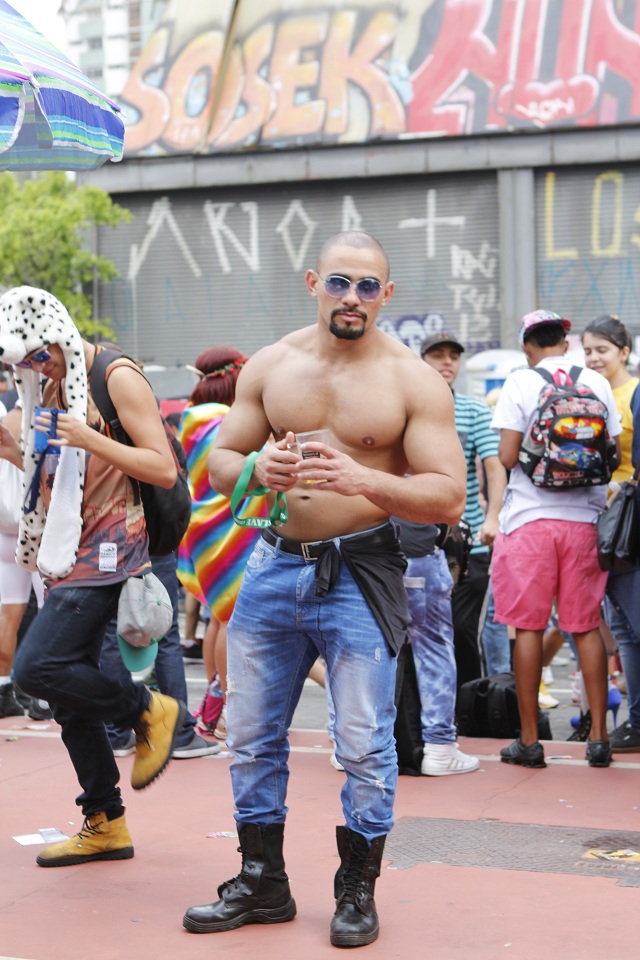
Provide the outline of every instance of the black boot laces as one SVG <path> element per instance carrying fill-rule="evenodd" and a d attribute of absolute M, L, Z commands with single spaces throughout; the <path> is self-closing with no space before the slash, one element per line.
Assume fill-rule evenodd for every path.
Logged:
<path fill-rule="evenodd" d="M 101 828 L 103 821 L 99 820 L 94 824 L 92 824 L 89 817 L 85 817 L 82 827 L 78 833 L 78 839 L 88 839 L 93 836 L 102 832 Z"/>
<path fill-rule="evenodd" d="M 250 879 L 250 874 L 246 872 L 246 866 L 254 862 L 253 858 L 249 857 L 239 846 L 236 851 L 242 855 L 242 861 L 241 870 L 239 874 L 223 883 L 219 889 L 220 891 L 227 890 L 237 890 L 242 884 L 246 884 Z"/>
<path fill-rule="evenodd" d="M 134 728 L 136 744 L 146 744 L 152 751 L 154 748 L 150 741 L 149 736 L 150 724 L 145 720 L 141 720 Z"/>
<path fill-rule="evenodd" d="M 364 879 L 363 872 L 368 853 L 363 855 L 352 850 L 351 855 L 351 859 L 342 879 L 343 885 L 343 892 L 340 898 L 340 903 L 350 903 L 357 904 L 365 892 L 363 884 Z"/>

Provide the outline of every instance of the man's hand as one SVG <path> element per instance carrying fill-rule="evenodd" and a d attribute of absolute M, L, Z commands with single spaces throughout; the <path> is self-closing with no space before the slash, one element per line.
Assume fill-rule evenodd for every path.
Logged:
<path fill-rule="evenodd" d="M 370 469 L 360 464 L 344 453 L 322 443 L 316 442 L 304 443 L 304 451 L 306 458 L 299 459 L 296 468 L 296 474 L 304 484 L 313 484 L 322 489 L 346 496 L 353 496 L 365 493 L 367 477 L 371 474 Z M 308 456 L 313 453 L 320 456 Z"/>
<path fill-rule="evenodd" d="M 23 468 L 21 447 L 12 434 L 5 426 L 0 423 L 0 458 L 7 460 L 22 470 Z"/>
<path fill-rule="evenodd" d="M 485 546 L 493 546 L 494 541 L 499 529 L 499 524 L 497 518 L 491 518 L 487 517 L 478 531 L 475 539 L 479 543 Z"/>
<path fill-rule="evenodd" d="M 295 467 L 301 459 L 299 455 L 288 448 L 295 443 L 295 436 L 293 432 L 288 432 L 285 438 L 275 443 L 269 443 L 255 461 L 253 475 L 259 485 L 275 491 L 284 492 L 290 489 L 296 484 L 298 477 Z"/>
<path fill-rule="evenodd" d="M 87 446 L 97 433 L 85 423 L 66 413 L 59 413 L 57 417 L 56 430 L 56 437 L 49 440 L 50 446 L 70 446 L 87 450 Z M 35 418 L 34 423 L 35 429 L 47 434 L 51 425 L 51 412 L 46 410 Z"/>

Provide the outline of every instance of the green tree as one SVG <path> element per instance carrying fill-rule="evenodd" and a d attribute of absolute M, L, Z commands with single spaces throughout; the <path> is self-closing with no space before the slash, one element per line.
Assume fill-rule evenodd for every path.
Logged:
<path fill-rule="evenodd" d="M 115 226 L 132 218 L 130 212 L 114 203 L 106 191 L 91 185 L 78 187 L 64 173 L 50 172 L 22 182 L 12 173 L 3 171 L 0 175 L 0 285 L 7 288 L 24 284 L 44 289 L 52 293 L 64 304 L 83 336 L 109 338 L 114 336 L 110 318 L 94 318 L 92 293 L 94 278 L 106 283 L 119 275 L 113 262 L 92 252 L 90 240 L 93 230 L 102 225 Z"/>

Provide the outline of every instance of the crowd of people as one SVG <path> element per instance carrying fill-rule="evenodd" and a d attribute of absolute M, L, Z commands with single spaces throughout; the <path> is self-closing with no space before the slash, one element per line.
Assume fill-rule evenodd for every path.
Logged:
<path fill-rule="evenodd" d="M 380 331 L 375 320 L 395 292 L 387 255 L 374 236 L 354 230 L 328 238 L 304 281 L 317 310 L 316 322 L 247 357 L 232 346 L 210 346 L 194 360 L 198 381 L 175 428 L 185 453 L 193 512 L 178 549 L 151 557 L 138 482 L 172 490 L 181 469 L 169 445 L 156 399 L 138 364 L 121 354 L 107 364 L 104 381 L 129 444 L 119 442 L 96 402 L 100 347 L 83 339 L 63 305 L 49 292 L 21 286 L 0 296 L 0 356 L 16 385 L 0 419 L 0 458 L 6 507 L 0 529 L 0 715 L 51 710 L 77 775 L 84 823 L 78 835 L 42 850 L 36 863 L 50 867 L 131 858 L 135 852 L 125 817 L 116 758 L 134 754 L 131 782 L 136 791 L 150 786 L 171 760 L 211 756 L 226 737 L 242 863 L 238 876 L 219 886 L 217 901 L 187 908 L 182 924 L 193 933 L 221 932 L 252 923 L 286 923 L 297 914 L 283 857 L 290 726 L 306 677 L 321 664 L 328 697 L 334 766 L 344 774 L 341 796 L 344 823 L 336 827 L 338 867 L 330 939 L 337 948 L 369 945 L 380 932 L 374 893 L 393 816 L 398 767 L 394 734 L 397 654 L 406 642 L 413 651 L 421 709 L 421 773 L 427 777 L 473 773 L 480 763 L 457 743 L 456 702 L 461 685 L 514 667 L 521 734 L 500 752 L 503 762 L 544 768 L 544 749 L 538 738 L 539 696 L 550 622 L 572 638 L 583 680 L 586 758 L 591 766 L 608 766 L 616 750 L 640 750 L 640 639 L 635 633 L 638 574 L 605 574 L 598 567 L 595 520 L 640 459 L 639 380 L 628 371 L 632 338 L 617 317 L 598 317 L 581 335 L 586 365 L 575 371 L 566 359 L 570 321 L 549 311 L 533 311 L 521 320 L 522 367 L 507 377 L 494 408 L 454 389 L 465 345 L 445 329 L 424 339 L 419 355 Z M 597 483 L 560 490 L 534 482 L 521 455 L 546 382 L 586 387 L 600 403 L 616 472 Z M 169 628 L 151 639 L 154 684 L 134 680 L 120 618 L 127 584 L 154 573 L 173 611 Z M 629 719 L 607 734 L 608 668 L 604 634 L 608 630 L 620 655 L 628 689 Z M 201 649 L 208 689 L 196 716 L 188 709 L 183 657 L 193 655 L 199 607 L 209 616 Z M 453 565 L 446 547 L 454 530 L 470 531 L 463 564 Z M 33 588 L 39 607 L 18 644 L 18 632 Z M 187 600 L 187 637 L 180 638 L 177 595 L 183 587 Z M 322 440 L 299 436 L 322 430 Z"/>

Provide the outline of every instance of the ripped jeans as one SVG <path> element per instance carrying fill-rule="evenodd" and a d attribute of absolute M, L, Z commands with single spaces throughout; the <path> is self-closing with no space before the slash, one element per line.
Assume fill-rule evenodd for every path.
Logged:
<path fill-rule="evenodd" d="M 394 701 L 396 662 L 376 621 L 343 561 L 334 587 L 324 598 L 315 596 L 315 562 L 283 552 L 260 538 L 250 558 L 228 630 L 227 744 L 234 754 L 231 775 L 238 824 L 255 823 L 264 826 L 285 821 L 289 755 L 288 730 L 306 678 L 318 654 L 324 658 L 335 709 L 336 756 L 347 771 L 341 799 L 347 827 L 370 840 L 389 833 L 393 825 L 393 806 L 398 773 L 394 734 L 395 710 Z"/>

